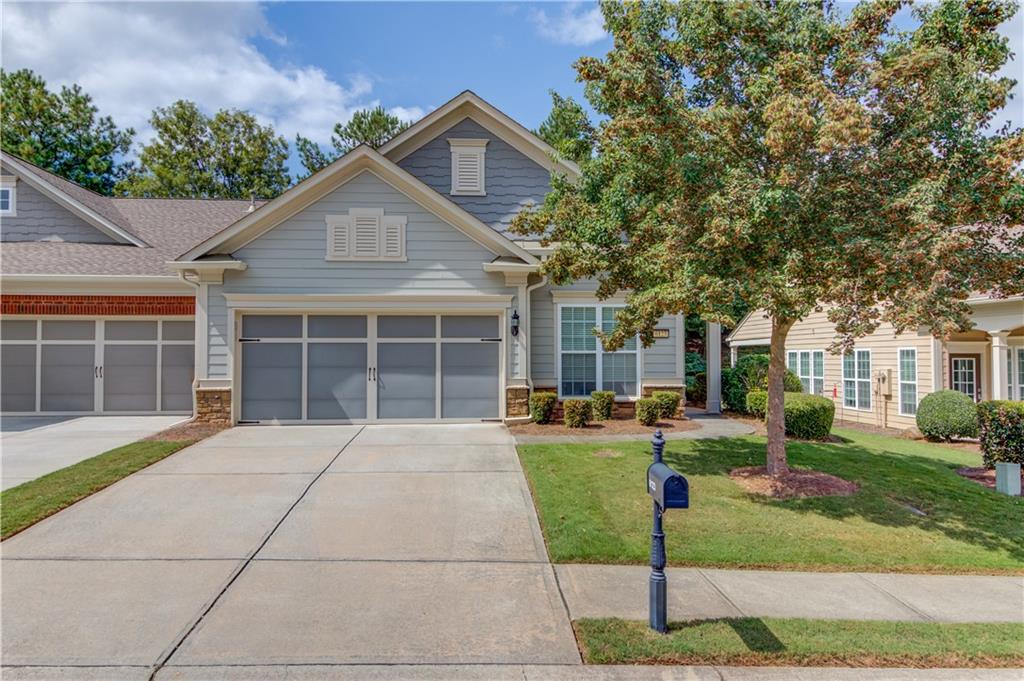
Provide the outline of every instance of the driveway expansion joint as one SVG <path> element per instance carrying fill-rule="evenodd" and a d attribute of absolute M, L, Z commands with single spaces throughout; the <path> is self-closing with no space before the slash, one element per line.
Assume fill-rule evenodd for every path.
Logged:
<path fill-rule="evenodd" d="M 260 551 L 264 548 L 271 538 L 309 491 L 351 443 L 366 427 L 362 426 L 353 437 L 348 439 L 335 455 L 309 483 L 262 540 L 248 558 L 231 574 L 223 587 L 205 607 L 197 618 L 165 653 L 157 661 L 149 677 L 150 681 L 155 681 L 156 676 L 213 609 L 220 600 L 254 560 Z"/>

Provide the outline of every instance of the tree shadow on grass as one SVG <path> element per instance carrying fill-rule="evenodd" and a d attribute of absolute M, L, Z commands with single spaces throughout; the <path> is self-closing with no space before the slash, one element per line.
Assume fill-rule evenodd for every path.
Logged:
<path fill-rule="evenodd" d="M 747 496 L 756 503 L 802 513 L 815 514 L 839 521 L 855 517 L 886 527 L 916 527 L 928 532 L 940 533 L 951 539 L 1004 553 L 1024 565 L 1024 499 L 1001 495 L 956 475 L 956 464 L 917 455 L 873 449 L 852 443 L 789 442 L 787 448 L 790 465 L 828 473 L 858 483 L 861 489 L 850 497 L 817 497 L 783 500 L 751 494 Z M 728 475 L 729 471 L 738 467 L 765 464 L 765 446 L 763 442 L 735 439 L 696 440 L 684 448 L 666 447 L 665 462 L 685 475 Z"/>
<path fill-rule="evenodd" d="M 721 622 L 726 624 L 737 634 L 744 644 L 751 652 L 764 653 L 781 653 L 787 650 L 785 645 L 760 618 L 717 618 L 711 619 L 669 622 L 669 632 L 705 626 L 711 623 Z"/>

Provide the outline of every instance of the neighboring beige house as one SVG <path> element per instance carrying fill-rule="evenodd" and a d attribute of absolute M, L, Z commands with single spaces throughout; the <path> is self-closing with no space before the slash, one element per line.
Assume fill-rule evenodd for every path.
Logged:
<path fill-rule="evenodd" d="M 1024 400 L 1024 296 L 998 300 L 982 296 L 970 301 L 974 330 L 956 335 L 945 341 L 934 338 L 926 328 L 917 332 L 895 334 L 891 325 L 884 324 L 876 332 L 857 341 L 852 353 L 842 356 L 830 353 L 827 349 L 834 339 L 835 331 L 825 312 L 818 312 L 795 324 L 789 334 L 786 345 L 788 367 L 801 377 L 806 391 L 829 397 L 835 401 L 837 419 L 895 428 L 913 428 L 918 404 L 924 396 L 939 389 L 958 389 L 976 400 L 1001 399 Z M 769 345 L 770 323 L 762 311 L 756 311 L 747 315 L 727 338 L 733 365 L 741 349 Z"/>

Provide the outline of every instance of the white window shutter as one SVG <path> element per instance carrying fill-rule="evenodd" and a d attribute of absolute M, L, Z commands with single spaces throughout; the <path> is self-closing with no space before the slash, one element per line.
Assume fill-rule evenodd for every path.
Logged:
<path fill-rule="evenodd" d="M 346 258 L 350 257 L 351 221 L 349 216 L 341 216 L 331 215 L 326 217 L 327 225 L 327 258 L 332 259 Z"/>
<path fill-rule="evenodd" d="M 406 216 L 398 216 L 390 215 L 383 218 L 383 236 L 382 240 L 383 246 L 381 255 L 386 258 L 403 258 L 405 255 L 405 238 Z"/>

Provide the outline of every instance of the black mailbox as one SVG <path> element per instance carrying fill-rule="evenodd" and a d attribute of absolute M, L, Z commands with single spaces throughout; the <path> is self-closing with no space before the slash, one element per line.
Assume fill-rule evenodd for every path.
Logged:
<path fill-rule="evenodd" d="M 664 463 L 654 463 L 649 466 L 647 474 L 648 492 L 662 510 L 674 508 L 689 508 L 688 482 L 685 477 L 673 470 Z"/>

